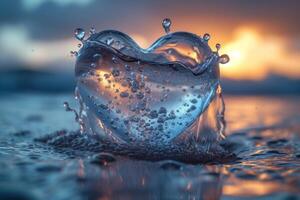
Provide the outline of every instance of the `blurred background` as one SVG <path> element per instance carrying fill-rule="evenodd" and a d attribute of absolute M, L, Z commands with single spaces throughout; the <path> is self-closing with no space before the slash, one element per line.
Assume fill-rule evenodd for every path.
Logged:
<path fill-rule="evenodd" d="M 295 94 L 300 93 L 300 26 L 295 25 L 300 16 L 300 1 L 261 0 L 243 1 L 238 0 L 224 1 L 219 0 L 195 1 L 191 0 L 187 1 L 171 0 L 159 1 L 85 0 L 0 0 L 0 92 L 23 91 L 58 92 L 74 91 L 74 68 L 75 58 L 70 56 L 70 51 L 78 50 L 77 43 L 73 36 L 74 29 L 80 27 L 88 31 L 91 27 L 95 27 L 97 31 L 108 29 L 114 29 L 125 32 L 137 41 L 141 47 L 146 48 L 164 33 L 161 23 L 162 19 L 169 17 L 172 21 L 171 31 L 185 31 L 202 35 L 207 32 L 211 34 L 210 46 L 214 49 L 217 42 L 222 44 L 221 52 L 229 55 L 231 60 L 227 65 L 221 65 L 221 74 L 225 93 L 230 94 Z"/>
<path fill-rule="evenodd" d="M 186 199 L 235 200 L 239 199 L 250 200 L 291 200 L 300 199 L 300 25 L 300 0 L 132 0 L 0 0 L 0 174 L 0 199 L 56 199 L 60 200 L 103 199 Z M 74 119 L 74 113 L 65 111 L 63 103 L 68 101 L 71 107 L 77 109 L 78 105 L 72 93 L 75 87 L 74 69 L 75 57 L 70 55 L 70 51 L 77 51 L 79 41 L 74 38 L 74 29 L 81 27 L 87 31 L 94 26 L 97 32 L 108 29 L 115 29 L 128 34 L 142 47 L 146 48 L 164 34 L 161 22 L 166 17 L 172 20 L 171 32 L 184 31 L 201 35 L 211 33 L 209 44 L 214 51 L 216 42 L 222 45 L 220 54 L 229 54 L 231 61 L 224 65 L 220 65 L 222 83 L 226 105 L 226 132 L 229 152 L 235 152 L 239 160 L 220 165 L 213 162 L 208 165 L 189 165 L 170 162 L 147 162 L 116 157 L 117 161 L 108 164 L 101 159 L 101 154 L 89 151 L 98 142 L 89 141 L 86 136 L 77 132 L 79 125 Z"/>

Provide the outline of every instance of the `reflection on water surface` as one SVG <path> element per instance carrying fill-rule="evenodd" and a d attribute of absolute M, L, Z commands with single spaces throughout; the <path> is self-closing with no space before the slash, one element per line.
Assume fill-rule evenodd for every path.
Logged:
<path fill-rule="evenodd" d="M 86 199 L 148 199 L 240 199 L 244 198 L 257 199 L 299 199 L 300 179 L 300 143 L 299 134 L 300 110 L 299 103 L 300 97 L 281 97 L 229 96 L 225 97 L 228 140 L 234 142 L 228 147 L 234 150 L 240 159 L 232 163 L 201 165 L 190 165 L 172 161 L 151 162 L 134 160 L 124 158 L 108 159 L 103 163 L 103 156 L 96 156 L 92 153 L 73 150 L 56 148 L 33 142 L 34 138 L 62 129 L 73 130 L 77 128 L 71 113 L 64 112 L 62 102 L 67 101 L 72 102 L 72 95 L 16 95 L 0 96 L 0 125 L 1 129 L 0 140 L 0 196 L 5 197 L 12 195 L 26 197 L 30 199 Z"/>

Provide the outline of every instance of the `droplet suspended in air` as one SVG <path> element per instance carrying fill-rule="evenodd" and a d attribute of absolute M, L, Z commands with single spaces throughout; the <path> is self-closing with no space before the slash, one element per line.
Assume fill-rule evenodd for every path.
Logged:
<path fill-rule="evenodd" d="M 76 28 L 78 29 L 75 29 L 74 34 L 76 38 L 77 39 L 81 41 L 83 40 L 85 36 L 85 32 L 84 29 L 80 28 Z"/>
<path fill-rule="evenodd" d="M 215 46 L 218 53 L 219 49 L 220 51 L 221 46 L 218 42 Z"/>
<path fill-rule="evenodd" d="M 71 56 L 73 56 L 77 57 L 78 56 L 78 52 L 76 51 L 70 51 Z"/>
<path fill-rule="evenodd" d="M 222 89 L 220 85 L 218 85 L 217 88 L 216 92 L 217 94 L 221 94 L 222 93 Z"/>
<path fill-rule="evenodd" d="M 95 34 L 96 31 L 94 27 L 91 27 L 89 33 L 91 35 Z"/>
<path fill-rule="evenodd" d="M 71 111 L 71 109 L 68 102 L 64 102 L 63 104 L 66 111 Z"/>
<path fill-rule="evenodd" d="M 209 35 L 211 34 L 205 33 L 203 36 L 203 38 L 206 42 L 209 41 L 211 36 Z"/>
<path fill-rule="evenodd" d="M 228 55 L 226 54 L 224 54 L 220 56 L 218 60 L 220 62 L 218 63 L 224 64 L 228 63 L 230 59 Z"/>
<path fill-rule="evenodd" d="M 164 29 L 167 34 L 170 32 L 170 27 L 172 22 L 171 21 L 169 18 L 165 18 L 162 22 L 162 25 Z"/>

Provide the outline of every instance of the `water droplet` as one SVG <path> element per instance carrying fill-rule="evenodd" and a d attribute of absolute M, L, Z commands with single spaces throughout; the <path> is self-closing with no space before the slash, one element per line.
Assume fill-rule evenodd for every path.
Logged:
<path fill-rule="evenodd" d="M 65 108 L 66 111 L 71 111 L 71 109 L 68 102 L 64 102 L 63 104 Z"/>
<path fill-rule="evenodd" d="M 94 27 L 91 27 L 89 33 L 91 35 L 95 34 L 96 31 Z"/>
<path fill-rule="evenodd" d="M 206 41 L 209 41 L 211 36 L 209 35 L 211 34 L 206 33 L 203 35 L 203 39 Z"/>
<path fill-rule="evenodd" d="M 220 85 L 218 85 L 216 92 L 217 94 L 221 94 L 222 93 L 222 89 Z"/>
<path fill-rule="evenodd" d="M 73 56 L 77 57 L 78 56 L 78 52 L 76 51 L 70 51 L 71 56 Z"/>
<path fill-rule="evenodd" d="M 165 18 L 162 22 L 162 25 L 164 29 L 167 34 L 170 32 L 171 20 L 169 18 Z"/>
<path fill-rule="evenodd" d="M 76 38 L 77 39 L 81 41 L 83 40 L 85 36 L 85 32 L 84 29 L 80 28 L 76 28 L 78 29 L 75 29 L 74 34 Z"/>
<path fill-rule="evenodd" d="M 221 46 L 218 42 L 215 47 L 216 47 L 217 52 L 220 50 Z"/>
<path fill-rule="evenodd" d="M 220 62 L 218 63 L 224 64 L 228 63 L 230 59 L 228 55 L 226 54 L 224 54 L 220 56 L 218 60 Z"/>

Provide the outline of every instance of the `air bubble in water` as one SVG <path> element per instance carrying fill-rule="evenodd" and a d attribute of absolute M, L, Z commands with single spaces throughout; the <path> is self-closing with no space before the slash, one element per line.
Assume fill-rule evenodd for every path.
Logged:
<path fill-rule="evenodd" d="M 167 34 L 170 32 L 170 27 L 172 22 L 171 21 L 169 18 L 165 18 L 162 22 L 162 25 L 164 29 Z"/>
<path fill-rule="evenodd" d="M 77 28 L 76 30 L 75 28 L 74 34 L 76 38 L 77 39 L 81 41 L 84 39 L 85 35 L 85 30 L 81 28 Z"/>

